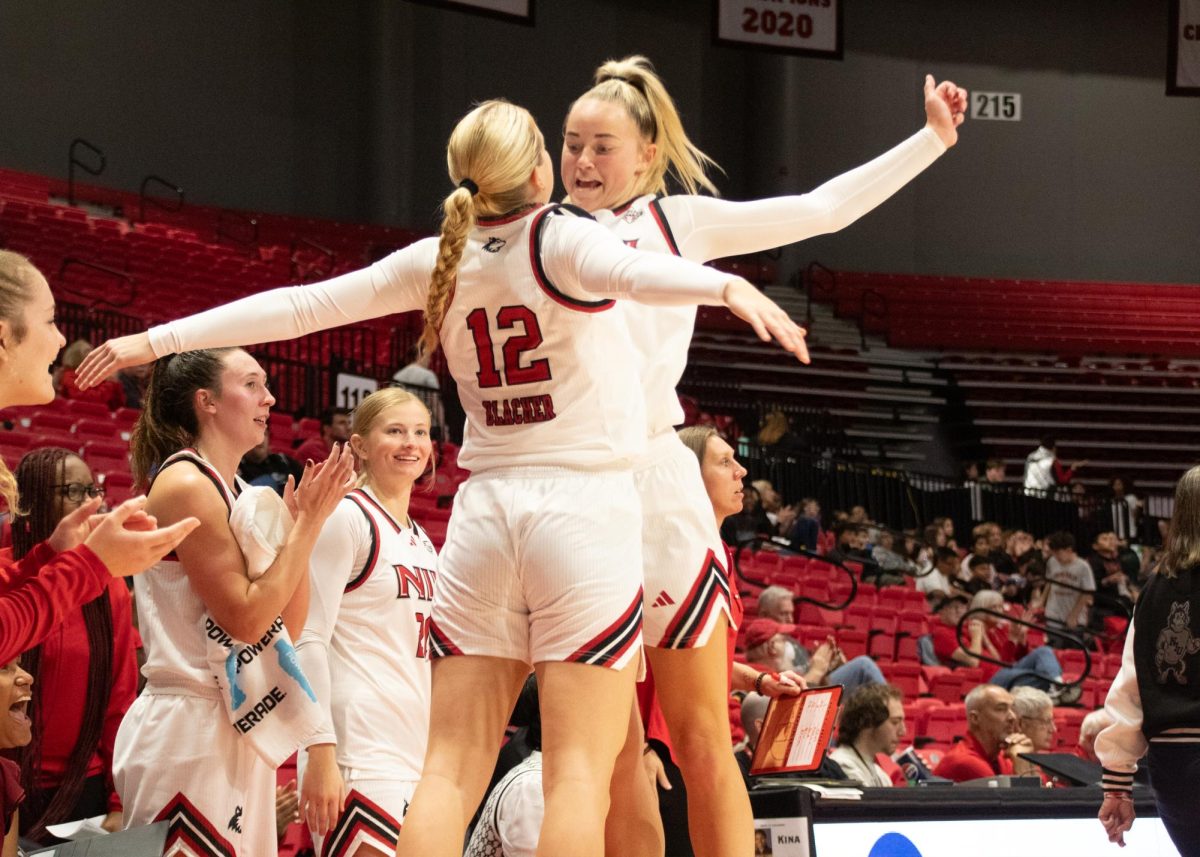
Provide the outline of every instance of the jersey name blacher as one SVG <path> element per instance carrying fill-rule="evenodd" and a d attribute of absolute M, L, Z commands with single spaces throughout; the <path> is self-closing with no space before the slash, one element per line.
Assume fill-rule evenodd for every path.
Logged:
<path fill-rule="evenodd" d="M 552 396 L 548 394 L 497 400 L 486 400 L 482 402 L 485 414 L 486 425 L 493 426 L 519 425 L 545 422 L 555 419 L 556 415 Z"/>

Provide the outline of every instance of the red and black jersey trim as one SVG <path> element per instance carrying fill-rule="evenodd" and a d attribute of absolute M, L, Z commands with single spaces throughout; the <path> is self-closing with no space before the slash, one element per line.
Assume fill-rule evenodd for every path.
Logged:
<path fill-rule="evenodd" d="M 542 231 L 548 215 L 566 211 L 577 216 L 593 219 L 588 213 L 575 206 L 558 204 L 545 207 L 536 214 L 530 228 L 530 260 L 535 279 L 539 286 L 552 299 L 561 305 L 573 310 L 590 313 L 599 312 L 612 308 L 616 302 L 609 299 L 593 301 L 585 301 L 565 294 L 550 281 L 542 263 L 541 252 Z"/>
<path fill-rule="evenodd" d="M 379 502 L 362 488 L 352 490 L 351 495 L 359 497 L 380 513 L 391 525 L 395 533 L 400 533 L 404 528 Z"/>
<path fill-rule="evenodd" d="M 216 827 L 181 793 L 177 793 L 156 817 L 153 822 L 165 821 L 169 824 L 163 851 L 168 853 L 174 845 L 183 845 L 188 852 L 206 857 L 237 857 L 237 852 L 229 842 L 219 834 Z"/>
<path fill-rule="evenodd" d="M 429 649 L 431 657 L 461 656 L 463 653 L 460 648 L 455 645 L 437 625 L 436 618 L 431 618 L 428 623 L 429 633 Z"/>
<path fill-rule="evenodd" d="M 622 215 L 632 207 L 642 196 L 637 196 L 633 198 L 609 210 L 613 216 L 618 217 Z"/>
<path fill-rule="evenodd" d="M 677 256 L 681 256 L 675 237 L 668 221 L 661 207 L 660 198 L 656 198 L 649 203 L 648 208 L 665 239 L 671 253 Z"/>
<path fill-rule="evenodd" d="M 360 491 L 356 490 L 346 495 L 345 499 L 349 500 L 362 512 L 368 523 L 370 535 L 370 547 L 367 559 L 362 568 L 345 586 L 344 592 L 348 593 L 358 588 L 368 580 L 378 560 L 382 541 L 377 521 L 364 504 L 364 499 L 369 500 L 371 499 Z"/>
<path fill-rule="evenodd" d="M 596 637 L 567 658 L 567 661 L 603 666 L 609 666 L 618 662 L 630 648 L 640 641 L 642 632 L 643 600 L 643 593 L 640 587 L 634 600 L 618 619 Z"/>
<path fill-rule="evenodd" d="M 703 562 L 701 572 L 664 633 L 662 640 L 655 644 L 656 648 L 691 648 L 711 617 L 713 610 L 718 609 L 721 598 L 727 606 L 731 598 L 729 581 L 726 571 L 717 560 L 713 551 L 709 549 Z"/>
<path fill-rule="evenodd" d="M 369 839 L 383 845 L 389 853 L 395 850 L 400 832 L 401 824 L 378 805 L 358 791 L 353 789 L 348 794 L 345 805 L 333 829 L 326 838 L 322 846 L 321 857 L 343 857 L 356 852 L 363 839 Z"/>
<path fill-rule="evenodd" d="M 228 488 L 216 470 L 209 464 L 193 449 L 185 448 L 169 456 L 160 466 L 155 475 L 155 479 L 168 467 L 183 461 L 187 461 L 195 465 L 200 472 L 213 483 L 225 504 L 228 514 L 232 514 L 232 501 L 236 499 L 240 492 L 236 483 L 233 489 Z"/>

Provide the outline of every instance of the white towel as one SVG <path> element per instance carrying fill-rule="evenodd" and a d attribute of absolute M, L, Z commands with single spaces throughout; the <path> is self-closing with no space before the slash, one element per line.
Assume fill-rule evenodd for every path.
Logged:
<path fill-rule="evenodd" d="M 249 644 L 236 640 L 207 615 L 204 619 L 209 664 L 217 680 L 233 726 L 267 764 L 276 768 L 320 729 L 322 712 L 310 683 L 304 674 L 282 618 L 277 618 L 259 641 Z M 245 557 L 249 579 L 253 581 L 267 571 L 284 543 L 294 521 L 283 501 L 271 488 L 246 487 L 234 503 L 229 524 Z"/>

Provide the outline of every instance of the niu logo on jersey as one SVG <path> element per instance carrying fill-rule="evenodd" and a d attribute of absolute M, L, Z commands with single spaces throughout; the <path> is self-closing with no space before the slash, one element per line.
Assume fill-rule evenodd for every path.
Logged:
<path fill-rule="evenodd" d="M 627 223 L 633 223 L 644 214 L 644 210 L 640 209 L 631 209 L 623 215 L 622 219 Z"/>
<path fill-rule="evenodd" d="M 675 603 L 665 590 L 659 593 L 652 605 L 655 608 L 674 605 Z"/>
<path fill-rule="evenodd" d="M 498 253 L 507 243 L 505 239 L 494 237 L 491 238 L 484 244 L 482 249 L 491 253 Z"/>

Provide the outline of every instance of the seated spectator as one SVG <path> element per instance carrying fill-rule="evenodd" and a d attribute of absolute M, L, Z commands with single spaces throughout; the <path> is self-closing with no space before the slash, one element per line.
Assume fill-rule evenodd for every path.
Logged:
<path fill-rule="evenodd" d="M 1096 737 L 1106 728 L 1114 722 L 1112 715 L 1103 707 L 1087 714 L 1081 724 L 1077 744 L 1072 752 L 1080 758 L 1099 764 L 1100 762 L 1095 750 Z"/>
<path fill-rule="evenodd" d="M 801 674 L 808 686 L 842 685 L 845 693 L 851 693 L 863 685 L 885 683 L 883 675 L 873 660 L 866 656 L 859 656 L 847 662 L 832 635 L 811 654 L 793 639 L 798 627 L 791 624 L 782 624 L 761 615 L 747 625 L 744 639 L 746 661 L 780 673 L 791 670 Z"/>
<path fill-rule="evenodd" d="M 251 485 L 270 487 L 282 496 L 289 475 L 297 486 L 303 474 L 303 467 L 294 459 L 283 453 L 271 453 L 270 448 L 270 431 L 268 427 L 261 442 L 243 457 L 238 467 L 238 476 Z"/>
<path fill-rule="evenodd" d="M 813 498 L 803 498 L 800 504 L 800 513 L 787 536 L 793 548 L 801 548 L 813 553 L 817 552 L 820 538 L 822 532 L 820 516 L 821 510 L 819 502 Z"/>
<path fill-rule="evenodd" d="M 906 733 L 903 693 L 897 688 L 887 683 L 859 688 L 843 703 L 838 728 L 838 747 L 829 754 L 850 779 L 856 780 L 866 787 L 892 787 L 892 780 L 876 761 L 876 755 L 882 754 L 890 757 L 896 750 L 899 741 Z"/>
<path fill-rule="evenodd" d="M 953 519 L 946 517 L 939 517 L 932 520 L 932 525 L 940 528 L 944 541 L 944 545 L 959 552 L 959 548 L 955 540 L 955 528 Z"/>
<path fill-rule="evenodd" d="M 980 477 L 979 462 L 972 460 L 963 462 L 960 467 L 962 481 L 965 486 L 969 486 L 979 481 Z"/>
<path fill-rule="evenodd" d="M 778 514 L 783 505 L 782 499 L 769 480 L 759 479 L 751 482 L 752 487 L 758 492 L 762 509 L 772 526 L 771 532 L 775 533 L 778 523 Z"/>
<path fill-rule="evenodd" d="M 126 407 L 140 409 L 149 383 L 150 371 L 154 363 L 147 363 L 121 369 L 116 374 L 116 379 L 122 388 Z"/>
<path fill-rule="evenodd" d="M 1005 550 L 1008 535 L 997 523 L 987 522 L 981 525 L 985 527 L 989 542 L 989 556 L 992 560 L 993 567 L 999 576 L 1006 577 L 1016 572 L 1015 565 Z"/>
<path fill-rule="evenodd" d="M 1025 775 L 1034 773 L 1035 765 L 1020 758 L 1020 754 L 1032 752 L 1032 741 L 1017 730 L 1017 718 L 1009 692 L 991 683 L 975 686 L 965 697 L 969 733 L 944 756 L 934 770 L 935 775 L 959 782 L 1002 775 Z"/>
<path fill-rule="evenodd" d="M 1043 691 L 1031 686 L 1020 686 L 1012 689 L 1013 707 L 1018 719 L 1017 729 L 1031 740 L 1034 752 L 1043 753 L 1053 752 L 1056 744 L 1056 724 L 1053 716 L 1054 704 L 1053 699 Z"/>
<path fill-rule="evenodd" d="M 916 578 L 915 584 L 917 590 L 925 594 L 927 603 L 931 605 L 943 599 L 954 592 L 954 588 L 951 582 L 957 576 L 959 565 L 958 555 L 951 549 L 944 547 L 939 547 L 934 550 L 933 556 L 934 560 L 932 569 L 929 573 Z"/>
<path fill-rule="evenodd" d="M 1089 611 L 1096 586 L 1091 566 L 1076 555 L 1074 538 L 1069 532 L 1057 532 L 1046 538 L 1051 554 L 1046 571 L 1047 591 L 1044 609 L 1047 625 L 1071 630 L 1088 628 L 1089 622 Z M 1050 635 L 1057 647 L 1078 647 L 1078 642 L 1070 638 Z"/>
<path fill-rule="evenodd" d="M 26 746 L 32 741 L 32 723 L 27 713 L 34 678 L 20 666 L 21 661 L 19 656 L 0 667 L 0 705 L 4 705 L 8 713 L 0 733 L 0 750 L 11 750 Z M 17 811 L 27 797 L 20 783 L 20 771 L 18 765 L 9 759 L 0 757 L 0 828 L 5 844 L 4 857 L 17 857 L 16 836 L 13 830 L 18 818 Z"/>
<path fill-rule="evenodd" d="M 762 426 L 756 438 L 757 443 L 764 451 L 785 455 L 792 452 L 804 451 L 804 445 L 801 438 L 793 433 L 789 418 L 780 410 L 773 410 L 764 417 Z"/>
<path fill-rule="evenodd" d="M 970 555 L 966 561 L 968 575 L 961 585 L 963 590 L 972 595 L 982 591 L 993 591 L 996 583 L 996 575 L 990 557 L 974 555 Z"/>
<path fill-rule="evenodd" d="M 855 505 L 850 510 L 848 514 L 848 521 L 851 523 L 866 526 L 868 526 L 874 523 L 867 513 L 865 507 L 861 505 Z"/>
<path fill-rule="evenodd" d="M 1063 675 L 1061 665 L 1052 649 L 1043 645 L 1030 651 L 1026 643 L 1026 630 L 1024 626 L 1006 622 L 995 617 L 982 615 L 969 621 L 966 628 L 966 648 L 959 644 L 957 626 L 968 609 L 1003 610 L 1003 599 L 996 591 L 982 591 L 974 596 L 969 604 L 964 596 L 955 594 L 936 604 L 936 616 L 928 620 L 934 655 L 938 664 L 954 668 L 958 666 L 980 667 L 987 681 L 1007 689 L 1025 685 L 1047 690 L 1058 687 Z M 1010 664 L 1005 668 L 983 660 L 977 654 Z M 1079 688 L 1072 688 L 1069 696 L 1078 698 Z"/>
<path fill-rule="evenodd" d="M 902 583 L 905 574 L 915 574 L 917 570 L 917 564 L 895 550 L 895 535 L 889 530 L 880 530 L 870 556 L 883 572 L 900 577 Z"/>
<path fill-rule="evenodd" d="M 319 463 L 327 459 L 335 443 L 347 444 L 351 434 L 351 425 L 350 410 L 343 408 L 330 408 L 322 412 L 320 420 L 320 436 L 309 439 L 296 450 L 295 457 L 302 463 L 310 460 L 315 463 Z"/>
<path fill-rule="evenodd" d="M 757 490 L 751 486 L 744 486 L 742 498 L 742 511 L 725 519 L 720 528 L 720 536 L 725 543 L 736 547 L 762 539 L 768 539 L 773 531 L 773 527 L 762 507 Z"/>
<path fill-rule="evenodd" d="M 1126 618 L 1130 615 L 1139 590 L 1134 581 L 1137 575 L 1140 561 L 1135 553 L 1127 549 L 1122 550 L 1115 531 L 1105 531 L 1097 535 L 1092 546 L 1093 551 L 1088 560 L 1096 585 L 1096 602 L 1092 612 L 1091 625 L 1097 630 L 1104 631 L 1103 621 L 1106 617 L 1115 616 Z"/>
<path fill-rule="evenodd" d="M 940 526 L 936 524 L 931 524 L 925 527 L 923 535 L 923 540 L 927 548 L 947 547 L 947 540 L 944 529 Z"/>
<path fill-rule="evenodd" d="M 837 540 L 834 548 L 827 552 L 826 557 L 833 563 L 857 563 L 862 567 L 861 577 L 863 581 L 875 581 L 880 585 L 903 583 L 903 576 L 891 574 L 886 575 L 866 549 L 868 542 L 868 529 L 866 525 L 847 521 L 834 525 L 834 532 Z"/>
<path fill-rule="evenodd" d="M 103 403 L 111 410 L 115 410 L 126 405 L 126 400 L 122 386 L 118 381 L 109 378 L 86 390 L 81 390 L 76 383 L 75 378 L 76 371 L 83 360 L 94 348 L 87 339 L 79 339 L 64 349 L 61 360 L 61 367 L 57 380 L 58 393 L 64 398 Z"/>
<path fill-rule="evenodd" d="M 988 484 L 995 485 L 1001 484 L 1005 482 L 1005 474 L 1006 466 L 1003 460 L 993 458 L 988 460 L 985 465 L 985 480 Z"/>
<path fill-rule="evenodd" d="M 964 582 L 970 579 L 971 575 L 968 564 L 972 557 L 983 557 L 988 559 L 990 564 L 992 550 L 989 529 L 984 525 L 978 525 L 972 530 L 971 552 L 962 558 L 960 565 L 958 577 Z"/>

